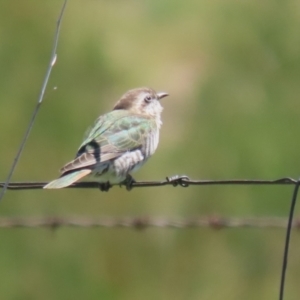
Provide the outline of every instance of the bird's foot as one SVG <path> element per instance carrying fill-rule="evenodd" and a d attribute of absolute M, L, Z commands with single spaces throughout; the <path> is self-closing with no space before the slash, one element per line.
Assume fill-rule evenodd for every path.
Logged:
<path fill-rule="evenodd" d="M 107 182 L 103 183 L 99 183 L 99 189 L 103 192 L 108 192 L 109 190 L 112 186 L 108 180 Z"/>
<path fill-rule="evenodd" d="M 127 191 L 130 191 L 131 190 L 133 186 L 132 187 L 133 183 L 135 183 L 136 182 L 133 177 L 129 174 L 127 174 L 126 178 L 123 183 L 127 186 L 126 187 Z"/>

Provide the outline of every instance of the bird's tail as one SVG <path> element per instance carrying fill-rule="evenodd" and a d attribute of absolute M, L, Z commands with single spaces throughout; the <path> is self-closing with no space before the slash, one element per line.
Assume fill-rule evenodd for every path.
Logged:
<path fill-rule="evenodd" d="M 91 170 L 87 169 L 81 169 L 83 170 L 75 171 L 73 172 L 63 176 L 53 181 L 52 181 L 43 187 L 45 189 L 58 189 L 66 187 L 77 181 L 83 177 L 91 173 Z"/>

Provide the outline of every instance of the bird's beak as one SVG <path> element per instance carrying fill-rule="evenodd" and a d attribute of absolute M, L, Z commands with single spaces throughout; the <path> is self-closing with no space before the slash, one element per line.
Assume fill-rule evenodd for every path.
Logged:
<path fill-rule="evenodd" d="M 164 92 L 159 92 L 158 94 L 157 92 L 158 100 L 159 100 L 169 95 L 168 93 Z"/>

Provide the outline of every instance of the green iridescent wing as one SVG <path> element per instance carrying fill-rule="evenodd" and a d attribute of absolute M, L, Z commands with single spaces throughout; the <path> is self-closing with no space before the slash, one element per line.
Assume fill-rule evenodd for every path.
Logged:
<path fill-rule="evenodd" d="M 95 139 L 95 137 L 99 136 L 113 126 L 115 122 L 127 116 L 128 116 L 128 112 L 124 110 L 117 110 L 110 112 L 101 116 L 97 119 L 92 127 L 85 135 L 85 138 L 83 142 L 80 146 L 78 151 L 87 144 Z"/>
<path fill-rule="evenodd" d="M 121 110 L 117 110 L 102 116 L 98 119 L 85 140 L 80 147 L 75 159 L 66 165 L 61 170 L 62 173 L 68 172 L 74 170 L 92 166 L 98 163 L 105 162 L 120 156 L 125 152 L 140 148 L 145 141 L 146 138 L 156 126 L 155 121 L 144 116 L 130 114 L 128 111 Z"/>

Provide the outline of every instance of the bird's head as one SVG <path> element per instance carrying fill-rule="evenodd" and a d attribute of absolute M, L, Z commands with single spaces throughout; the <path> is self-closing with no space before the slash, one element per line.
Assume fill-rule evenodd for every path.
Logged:
<path fill-rule="evenodd" d="M 160 99 L 161 99 L 169 95 L 165 92 L 157 92 L 150 88 L 143 88 L 138 88 L 127 91 L 114 106 L 114 110 L 124 109 L 129 111 L 133 113 L 142 114 L 159 119 L 160 119 L 160 115 L 163 109 L 160 103 Z"/>

